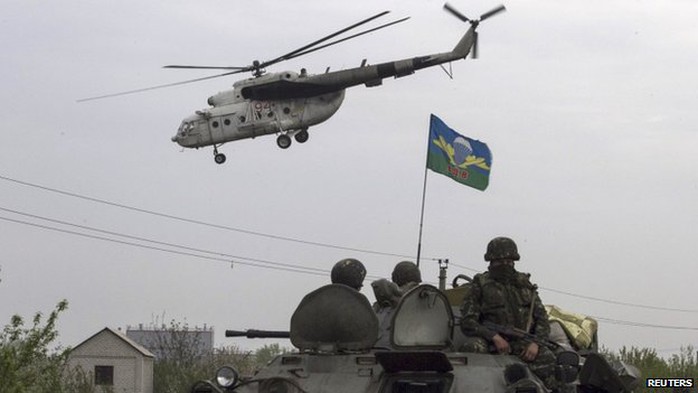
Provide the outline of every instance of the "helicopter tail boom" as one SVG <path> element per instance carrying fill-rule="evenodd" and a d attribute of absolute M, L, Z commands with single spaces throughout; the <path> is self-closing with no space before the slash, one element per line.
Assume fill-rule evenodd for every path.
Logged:
<path fill-rule="evenodd" d="M 462 59 L 466 58 L 469 53 L 471 49 L 475 44 L 476 39 L 477 35 L 473 26 L 471 26 L 455 47 L 453 49 L 451 53 L 455 59 Z"/>

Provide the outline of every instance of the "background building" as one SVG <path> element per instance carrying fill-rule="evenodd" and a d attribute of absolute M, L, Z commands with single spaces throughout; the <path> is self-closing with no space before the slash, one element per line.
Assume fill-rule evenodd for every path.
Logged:
<path fill-rule="evenodd" d="M 120 332 L 107 327 L 77 345 L 70 353 L 68 361 L 69 366 L 74 368 L 79 367 L 86 373 L 90 375 L 95 387 L 101 386 L 120 393 L 153 393 L 153 367 L 154 355 L 149 351 L 124 335 Z"/>
<path fill-rule="evenodd" d="M 151 352 L 158 359 L 193 357 L 198 357 L 212 353 L 214 344 L 214 333 L 213 328 L 204 326 L 203 328 L 173 327 L 167 327 L 163 325 L 159 327 L 144 327 L 141 323 L 137 328 L 131 327 L 127 327 L 126 336 Z"/>

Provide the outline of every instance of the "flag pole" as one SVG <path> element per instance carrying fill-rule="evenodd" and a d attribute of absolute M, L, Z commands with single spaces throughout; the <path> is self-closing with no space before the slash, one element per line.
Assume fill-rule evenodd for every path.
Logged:
<path fill-rule="evenodd" d="M 430 118 L 430 125 L 427 140 L 428 140 L 424 170 L 423 190 L 422 194 L 421 209 L 419 227 L 418 245 L 416 263 L 418 268 L 420 264 L 421 250 L 421 245 L 423 228 L 423 224 L 425 201 L 427 180 L 428 164 L 430 136 L 431 134 L 431 116 Z"/>
<path fill-rule="evenodd" d="M 416 264 L 418 268 L 420 264 L 421 248 L 422 233 L 423 225 L 424 211 L 425 201 L 426 190 L 427 178 L 427 169 L 425 165 L 424 181 L 423 184 L 423 189 L 421 206 L 421 210 L 419 228 L 419 234 Z"/>

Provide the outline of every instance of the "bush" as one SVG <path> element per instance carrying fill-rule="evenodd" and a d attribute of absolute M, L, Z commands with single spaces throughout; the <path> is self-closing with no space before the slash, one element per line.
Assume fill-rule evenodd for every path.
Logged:
<path fill-rule="evenodd" d="M 75 370 L 68 370 L 66 363 L 69 352 L 69 348 L 49 348 L 58 336 L 55 325 L 59 314 L 67 309 L 69 303 L 63 299 L 42 323 L 43 317 L 40 312 L 36 313 L 33 318 L 31 327 L 25 327 L 25 321 L 21 316 L 17 315 L 12 316 L 10 323 L 4 327 L 0 335 L 0 392 L 7 393 L 58 393 L 66 392 L 92 393 L 91 381 L 84 375 Z"/>
<path fill-rule="evenodd" d="M 698 354 L 694 348 L 690 345 L 681 348 L 679 354 L 675 354 L 667 359 L 659 357 L 655 349 L 633 347 L 629 348 L 623 347 L 616 353 L 607 349 L 602 349 L 602 353 L 609 358 L 622 361 L 638 368 L 641 374 L 640 382 L 636 392 L 650 392 L 654 391 L 645 387 L 645 379 L 650 378 L 698 378 Z"/>

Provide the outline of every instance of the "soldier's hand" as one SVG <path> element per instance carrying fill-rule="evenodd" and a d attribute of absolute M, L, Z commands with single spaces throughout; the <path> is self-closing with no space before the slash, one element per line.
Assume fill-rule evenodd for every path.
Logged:
<path fill-rule="evenodd" d="M 496 334 L 493 338 L 493 342 L 498 352 L 502 354 L 508 354 L 512 351 L 511 350 L 509 343 L 503 337 L 498 334 Z"/>
<path fill-rule="evenodd" d="M 537 356 L 539 351 L 539 347 L 537 343 L 533 342 L 531 342 L 520 355 L 521 358 L 525 361 L 530 362 L 534 360 Z"/>

